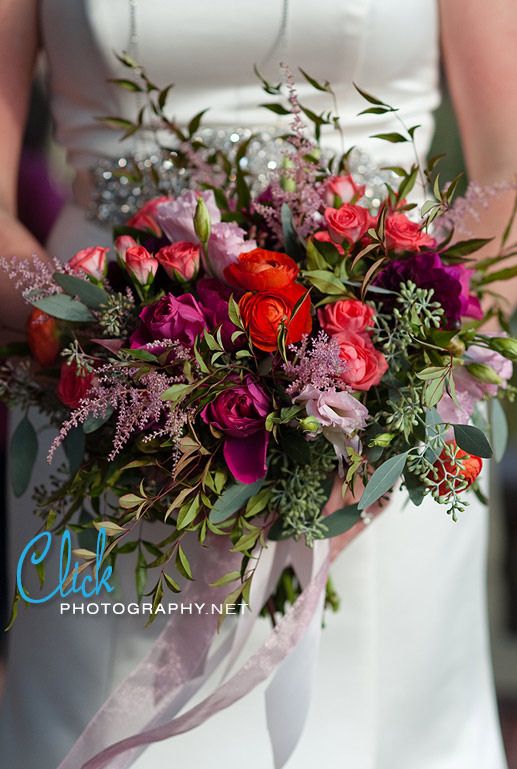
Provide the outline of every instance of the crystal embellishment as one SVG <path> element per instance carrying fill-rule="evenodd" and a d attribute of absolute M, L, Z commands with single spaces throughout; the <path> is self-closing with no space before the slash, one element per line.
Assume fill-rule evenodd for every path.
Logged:
<path fill-rule="evenodd" d="M 177 195 L 192 185 L 192 173 L 181 163 L 181 151 L 173 150 L 159 150 L 145 156 L 128 155 L 115 159 L 101 159 L 89 174 L 90 191 L 87 212 L 88 218 L 101 224 L 113 226 L 124 224 L 147 200 L 157 195 Z M 248 174 L 253 191 L 257 193 L 265 188 L 285 157 L 286 143 L 280 134 L 273 131 L 262 131 L 254 132 L 248 128 L 233 129 L 213 128 L 202 128 L 194 138 L 200 147 L 196 152 L 202 165 L 216 151 L 222 152 L 233 162 L 239 149 L 244 141 L 249 141 L 245 157 L 241 158 L 240 165 Z M 390 172 L 381 170 L 367 153 L 355 148 L 350 154 L 348 160 L 349 169 L 356 181 L 366 187 L 365 198 L 371 208 L 375 210 L 385 196 L 385 183 L 393 181 L 394 175 Z M 331 159 L 330 153 L 323 160 Z"/>

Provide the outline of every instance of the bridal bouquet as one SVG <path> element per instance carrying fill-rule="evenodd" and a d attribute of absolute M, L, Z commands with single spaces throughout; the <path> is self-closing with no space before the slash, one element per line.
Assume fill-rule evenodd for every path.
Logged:
<path fill-rule="evenodd" d="M 319 116 L 302 106 L 288 81 L 286 102 L 267 104 L 275 113 L 291 115 L 291 128 L 284 138 L 283 158 L 264 189 L 256 190 L 245 169 L 249 142 L 242 142 L 230 158 L 219 150 L 212 154 L 196 139 L 200 116 L 183 133 L 164 115 L 164 95 L 138 71 L 142 81 L 126 81 L 145 91 L 155 114 L 180 140 L 178 156 L 189 175 L 189 189 L 151 199 L 123 226 L 117 227 L 112 249 L 89 243 L 66 264 L 11 259 L 1 265 L 31 306 L 26 347 L 6 348 L 0 370 L 0 397 L 25 412 L 11 440 L 12 482 L 18 496 L 26 491 L 39 444 L 30 414 L 41 410 L 58 432 L 49 449 L 49 462 L 62 445 L 67 461 L 56 469 L 49 488 L 35 489 L 36 509 L 48 531 L 71 527 L 80 536 L 76 554 L 86 565 L 96 557 L 86 540 L 92 525 L 109 536 L 108 557 L 135 551 L 138 594 L 145 592 L 148 569 L 160 570 L 150 593 L 157 606 L 166 588 L 178 592 L 182 579 L 195 579 L 183 539 L 194 536 L 209 549 L 214 537 L 228 537 L 241 559 L 241 569 L 220 575 L 217 585 L 228 585 L 229 601 L 247 597 L 259 551 L 271 539 L 304 538 L 307 545 L 348 531 L 397 488 L 417 506 L 430 495 L 455 518 L 465 509 L 467 488 L 481 494 L 475 483 L 484 459 L 504 452 L 505 426 L 501 401 L 515 393 L 509 382 L 517 345 L 491 284 L 514 276 L 517 269 L 500 267 L 516 250 L 507 244 L 509 229 L 491 256 L 476 260 L 472 255 L 491 241 L 454 239 L 454 184 L 442 187 L 433 160 L 427 167 L 391 168 L 383 199 L 373 208 L 347 167 L 348 153 L 325 159 L 318 143 L 323 127 L 338 124 L 331 112 Z M 171 532 L 159 542 L 142 538 L 140 524 L 143 519 L 166 522 Z M 342 507 L 326 516 L 326 505 L 335 479 L 342 486 Z M 414 126 L 378 137 L 389 142 L 413 142 Z M 421 208 L 410 202 L 414 186 L 435 191 Z M 363 91 L 370 112 L 385 113 L 395 109 Z M 482 329 L 494 314 L 505 331 L 495 334 Z M 314 87 L 332 93 L 330 86 L 305 76 Z M 291 591 L 285 588 L 274 607 L 280 609 Z M 263 82 L 267 93 L 282 94 L 282 88 Z M 308 139 L 307 122 L 315 125 L 315 140 Z M 129 134 L 140 128 L 137 123 L 123 126 Z"/>

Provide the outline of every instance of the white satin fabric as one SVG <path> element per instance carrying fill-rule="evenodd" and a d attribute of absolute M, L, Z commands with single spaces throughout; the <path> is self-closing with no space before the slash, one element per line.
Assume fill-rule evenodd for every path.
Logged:
<path fill-rule="evenodd" d="M 485 599 L 486 512 L 475 501 L 456 525 L 432 502 L 415 509 L 396 496 L 388 510 L 342 554 L 332 573 L 342 600 L 341 612 L 325 617 L 314 700 L 303 737 L 286 769 L 487 769 L 503 769 L 505 765 L 497 720 L 489 659 Z M 427 153 L 432 133 L 432 111 L 437 105 L 438 32 L 436 0 L 291 0 L 285 40 L 264 63 L 281 23 L 282 0 L 263 0 L 260 4 L 235 0 L 142 0 L 136 5 L 139 58 L 159 84 L 175 81 L 170 109 L 181 123 L 208 106 L 207 123 L 231 127 L 271 123 L 271 113 L 256 109 L 256 103 L 271 100 L 260 91 L 251 68 L 255 62 L 274 80 L 276 60 L 283 59 L 336 86 L 347 142 L 364 147 L 380 162 L 408 164 L 413 158 L 407 145 L 389 145 L 367 138 L 373 133 L 398 129 L 392 116 L 354 118 L 365 105 L 354 92 L 352 81 L 400 109 L 404 122 L 423 126 L 417 133 L 419 153 Z M 0 720 L 0 762 L 7 769 L 54 769 L 115 683 L 141 658 L 156 631 L 143 630 L 141 618 L 61 618 L 54 604 L 22 610 L 11 635 L 7 690 Z M 135 97 L 107 86 L 106 78 L 126 75 L 111 53 L 128 47 L 129 0 L 41 0 L 41 26 L 49 63 L 57 135 L 75 169 L 90 167 L 100 156 L 117 156 L 133 148 L 119 143 L 116 135 L 94 120 L 97 115 L 134 115 Z M 220 767 L 262 769 L 272 766 L 261 690 L 191 732 L 151 747 L 137 760 L 136 769 Z M 49 250 L 64 260 L 86 244 L 110 244 L 110 233 L 87 221 L 80 207 L 67 205 L 49 242 Z M 13 505 L 11 523 L 12 554 L 15 558 L 34 529 L 30 499 Z M 117 574 L 123 595 L 131 595 L 132 565 L 120 560 Z M 324 109 L 325 97 L 302 85 L 299 93 L 313 108 Z M 255 643 L 269 631 L 266 621 L 256 624 Z M 49 472 L 42 460 L 37 471 L 42 479 Z"/>

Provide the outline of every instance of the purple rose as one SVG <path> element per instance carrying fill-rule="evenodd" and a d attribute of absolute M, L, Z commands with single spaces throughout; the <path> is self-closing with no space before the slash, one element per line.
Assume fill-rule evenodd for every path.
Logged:
<path fill-rule="evenodd" d="M 269 439 L 269 434 L 265 429 L 265 419 L 270 409 L 270 398 L 252 376 L 248 375 L 240 382 L 222 392 L 202 410 L 201 417 L 204 422 L 222 433 L 224 437 L 223 454 L 228 467 L 238 482 L 248 484 L 253 483 L 267 475 L 266 456 Z"/>
<path fill-rule="evenodd" d="M 224 280 L 224 269 L 231 264 L 237 261 L 240 254 L 254 249 L 257 245 L 254 240 L 245 241 L 245 231 L 238 226 L 235 222 L 220 222 L 212 227 L 211 235 L 208 244 L 208 261 L 207 270 L 213 275 L 220 280 Z"/>
<path fill-rule="evenodd" d="M 233 343 L 231 339 L 233 333 L 237 331 L 237 327 L 230 321 L 228 314 L 228 301 L 232 293 L 231 288 L 215 279 L 205 277 L 198 281 L 196 287 L 199 302 L 202 308 L 209 330 L 213 331 L 220 326 L 223 344 L 226 350 L 233 350 L 239 347 L 239 342 L 243 343 L 245 339 L 244 335 Z"/>
<path fill-rule="evenodd" d="M 442 261 L 439 254 L 431 252 L 423 252 L 404 259 L 393 260 L 381 272 L 374 283 L 380 286 L 398 293 L 401 283 L 411 281 L 421 288 L 434 290 L 434 298 L 442 306 L 445 316 L 445 327 L 451 329 L 459 327 L 462 316 L 478 318 L 482 317 L 482 311 L 478 300 L 475 296 L 470 294 L 470 282 L 472 271 L 467 269 L 462 265 L 445 265 Z M 383 297 L 379 300 L 388 308 L 394 304 L 394 299 L 390 297 Z"/>
<path fill-rule="evenodd" d="M 175 199 L 161 204 L 157 207 L 157 219 L 164 232 L 171 242 L 186 241 L 194 243 L 198 242 L 195 232 L 193 221 L 197 205 L 198 198 L 203 197 L 213 226 L 220 222 L 221 216 L 219 209 L 216 204 L 213 190 L 207 190 L 200 193 L 195 193 L 188 189 Z"/>
<path fill-rule="evenodd" d="M 183 346 L 192 347 L 196 338 L 207 325 L 202 311 L 195 298 L 190 294 L 186 294 L 176 297 L 171 294 L 167 294 L 156 302 L 143 308 L 139 316 L 141 322 L 138 329 L 133 333 L 130 339 L 130 348 L 139 348 L 158 340 L 167 339 L 178 340 Z"/>

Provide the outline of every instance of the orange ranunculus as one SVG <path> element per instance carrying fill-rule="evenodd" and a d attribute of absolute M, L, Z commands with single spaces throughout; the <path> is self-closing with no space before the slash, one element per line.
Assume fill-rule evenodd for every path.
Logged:
<path fill-rule="evenodd" d="M 277 350 L 277 337 L 280 326 L 284 324 L 287 328 L 287 345 L 300 341 L 304 335 L 310 333 L 312 327 L 311 304 L 308 296 L 302 303 L 293 319 L 291 320 L 295 305 L 307 291 L 299 284 L 293 283 L 281 289 L 269 289 L 256 293 L 248 292 L 240 299 L 239 306 L 243 321 L 255 346 L 259 349 L 266 352 L 273 352 Z"/>
<path fill-rule="evenodd" d="M 225 278 L 230 285 L 246 290 L 259 291 L 270 289 L 281 289 L 293 283 L 298 275 L 299 269 L 295 261 L 285 254 L 259 248 L 255 248 L 249 252 L 241 253 L 237 261 L 227 266 L 224 272 Z"/>
<path fill-rule="evenodd" d="M 41 310 L 33 308 L 27 320 L 26 329 L 27 341 L 32 354 L 39 364 L 44 367 L 51 366 L 56 360 L 59 354 L 61 348 L 59 335 L 58 324 L 55 318 L 51 317 Z"/>
<path fill-rule="evenodd" d="M 472 455 L 457 447 L 455 441 L 448 441 L 449 445 L 454 446 L 453 457 L 451 458 L 449 449 L 444 449 L 434 466 L 437 476 L 433 476 L 433 480 L 441 481 L 438 490 L 440 496 L 446 496 L 451 486 L 452 485 L 460 487 L 460 482 L 466 481 L 467 485 L 463 490 L 465 490 L 472 485 L 480 473 L 482 468 L 482 459 L 476 455 Z M 455 489 L 459 492 L 459 488 Z"/>

